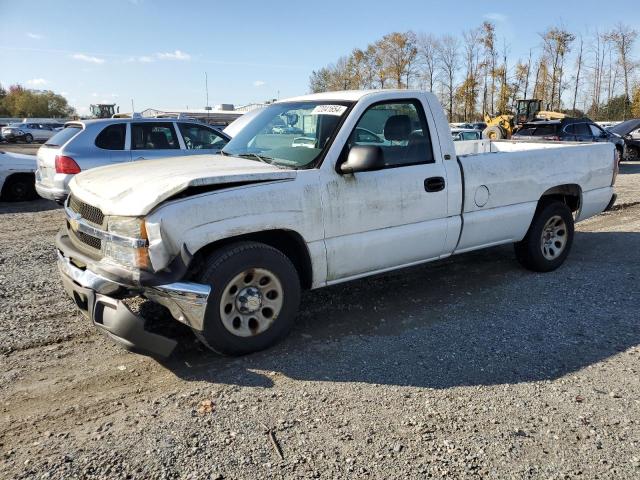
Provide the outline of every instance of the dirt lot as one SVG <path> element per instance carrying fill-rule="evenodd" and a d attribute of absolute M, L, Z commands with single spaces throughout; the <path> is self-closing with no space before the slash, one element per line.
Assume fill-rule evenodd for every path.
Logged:
<path fill-rule="evenodd" d="M 464 255 L 441 262 L 305 294 L 297 328 L 285 342 L 267 351 L 238 359 L 220 357 L 204 351 L 188 332 L 168 325 L 182 339 L 179 351 L 166 363 L 124 352 L 92 329 L 64 295 L 56 276 L 52 239 L 62 220 L 62 211 L 43 201 L 0 206 L 0 478 L 492 478 L 497 479 L 640 478 L 640 205 L 625 207 L 578 225 L 574 248 L 565 266 L 551 274 L 533 274 L 518 267 L 508 246 Z M 625 204 L 640 201 L 636 165 L 625 166 L 618 183 L 625 186 Z"/>

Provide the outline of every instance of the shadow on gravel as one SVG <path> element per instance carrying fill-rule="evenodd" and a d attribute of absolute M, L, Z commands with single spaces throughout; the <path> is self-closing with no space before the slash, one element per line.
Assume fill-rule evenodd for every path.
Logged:
<path fill-rule="evenodd" d="M 54 202 L 40 198 L 32 201 L 14 202 L 8 202 L 0 201 L 0 215 L 5 214 L 23 213 L 34 212 L 39 212 L 51 210 L 61 209 L 61 206 Z"/>
<path fill-rule="evenodd" d="M 309 381 L 349 382 L 439 388 L 474 385 L 498 385 L 554 379 L 586 367 L 640 343 L 640 318 L 637 289 L 640 278 L 640 233 L 577 233 L 573 251 L 566 264 L 556 272 L 538 275 L 521 269 L 515 261 L 510 246 L 454 257 L 449 260 L 307 293 L 304 298 L 297 328 L 289 338 L 271 350 L 240 358 L 225 358 L 214 355 L 186 336 L 178 352 L 163 364 L 182 379 L 251 386 L 270 387 L 274 385 L 273 374 Z"/>

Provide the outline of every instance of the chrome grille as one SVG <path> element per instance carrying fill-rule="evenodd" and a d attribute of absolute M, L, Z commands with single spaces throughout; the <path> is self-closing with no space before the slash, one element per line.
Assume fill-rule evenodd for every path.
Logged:
<path fill-rule="evenodd" d="M 97 250 L 101 250 L 101 240 L 92 236 L 86 234 L 82 232 L 77 232 L 72 230 L 73 235 L 75 235 L 78 240 L 90 247 Z"/>
<path fill-rule="evenodd" d="M 100 209 L 96 207 L 87 204 L 77 199 L 72 195 L 70 195 L 68 205 L 71 210 L 81 215 L 83 219 L 98 226 L 102 226 L 104 221 L 104 215 Z"/>

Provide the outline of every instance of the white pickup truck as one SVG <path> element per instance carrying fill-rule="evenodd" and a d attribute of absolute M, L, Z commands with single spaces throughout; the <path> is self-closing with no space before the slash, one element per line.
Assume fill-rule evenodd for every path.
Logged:
<path fill-rule="evenodd" d="M 130 297 L 140 296 L 166 307 L 177 321 L 187 324 L 207 347 L 224 354 L 243 354 L 263 349 L 285 336 L 293 326 L 302 289 L 312 289 L 500 244 L 513 243 L 519 263 L 534 271 L 552 271 L 563 263 L 571 248 L 575 222 L 598 214 L 613 205 L 617 166 L 613 144 L 531 143 L 478 141 L 454 143 L 442 108 L 434 95 L 420 91 L 385 90 L 323 93 L 284 100 L 263 109 L 229 142 L 220 155 L 181 157 L 98 168 L 75 176 L 66 205 L 66 224 L 56 240 L 63 283 L 70 296 L 98 327 L 128 348 L 167 356 L 177 343 L 173 339 L 148 330 L 145 319 L 128 307 Z"/>

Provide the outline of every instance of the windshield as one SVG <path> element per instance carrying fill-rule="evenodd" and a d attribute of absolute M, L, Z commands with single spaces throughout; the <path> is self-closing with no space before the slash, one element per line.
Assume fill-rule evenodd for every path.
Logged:
<path fill-rule="evenodd" d="M 291 102 L 274 104 L 260 111 L 223 149 L 223 153 L 269 163 L 279 166 L 296 169 L 313 167 L 332 137 L 351 103 L 347 102 L 317 101 L 306 101 L 302 102 Z"/>

